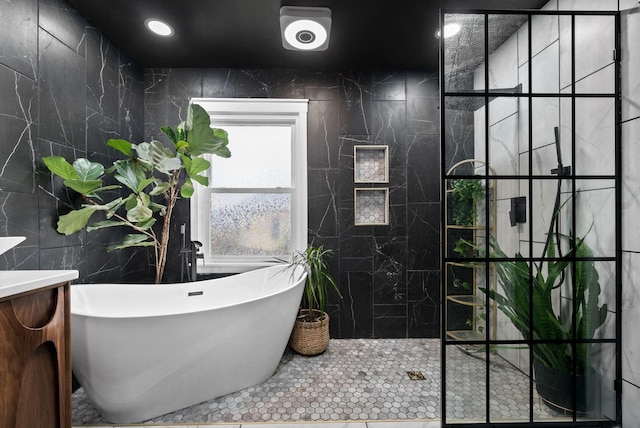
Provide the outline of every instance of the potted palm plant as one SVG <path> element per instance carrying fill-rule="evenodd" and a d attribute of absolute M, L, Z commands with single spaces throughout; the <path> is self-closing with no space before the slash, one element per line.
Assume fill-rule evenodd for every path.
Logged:
<path fill-rule="evenodd" d="M 322 354 L 326 349 L 329 342 L 329 315 L 324 311 L 332 288 L 341 298 L 339 289 L 329 270 L 326 259 L 332 255 L 332 250 L 326 249 L 322 246 L 309 246 L 306 250 L 295 253 L 292 258 L 292 266 L 302 266 L 307 274 L 301 307 L 290 338 L 289 345 L 297 353 L 308 356 Z"/>

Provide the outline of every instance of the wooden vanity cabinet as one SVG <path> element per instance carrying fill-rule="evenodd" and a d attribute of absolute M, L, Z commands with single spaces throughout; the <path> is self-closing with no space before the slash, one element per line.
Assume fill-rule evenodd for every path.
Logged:
<path fill-rule="evenodd" d="M 71 428 L 71 383 L 69 281 L 38 288 L 34 290 L 0 298 L 0 428 Z"/>

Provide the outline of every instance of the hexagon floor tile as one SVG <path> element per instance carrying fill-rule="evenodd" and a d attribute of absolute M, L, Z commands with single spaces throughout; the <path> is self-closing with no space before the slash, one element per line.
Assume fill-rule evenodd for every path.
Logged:
<path fill-rule="evenodd" d="M 269 422 L 289 422 L 440 420 L 440 339 L 332 339 L 326 353 L 315 357 L 305 357 L 286 351 L 274 375 L 265 383 L 145 421 L 148 425 L 169 424 L 185 424 Z M 483 353 L 471 355 L 453 348 L 447 368 L 448 390 L 447 416 L 451 418 L 483 416 L 486 408 L 483 397 L 486 383 L 486 365 Z M 496 387 L 491 390 L 491 419 L 529 420 L 529 378 L 499 357 L 492 354 L 490 365 L 490 380 Z M 74 426 L 107 424 L 81 388 L 72 396 L 72 420 Z M 548 416 L 550 411 L 538 404 L 534 396 L 534 415 L 542 417 Z M 418 371 L 425 380 L 411 380 Z"/>

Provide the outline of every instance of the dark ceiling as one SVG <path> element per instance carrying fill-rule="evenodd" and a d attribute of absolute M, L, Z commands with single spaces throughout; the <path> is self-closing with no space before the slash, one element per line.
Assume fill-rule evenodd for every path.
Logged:
<path fill-rule="evenodd" d="M 438 43 L 434 35 L 438 25 L 438 9 L 538 9 L 548 0 L 276 0 L 70 0 L 91 22 L 141 65 L 147 67 L 203 67 L 327 69 L 412 69 L 435 70 L 438 63 Z M 332 24 L 329 48 L 321 52 L 287 51 L 282 46 L 279 23 L 280 6 L 323 6 L 332 9 Z M 175 35 L 170 38 L 154 36 L 145 29 L 144 20 L 151 17 L 160 18 L 170 23 L 175 28 Z"/>

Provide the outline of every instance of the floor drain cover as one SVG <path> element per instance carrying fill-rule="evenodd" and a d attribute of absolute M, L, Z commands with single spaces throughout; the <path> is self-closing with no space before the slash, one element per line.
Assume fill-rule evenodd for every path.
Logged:
<path fill-rule="evenodd" d="M 423 374 L 419 371 L 407 371 L 407 374 L 411 380 L 426 380 L 426 379 Z"/>

